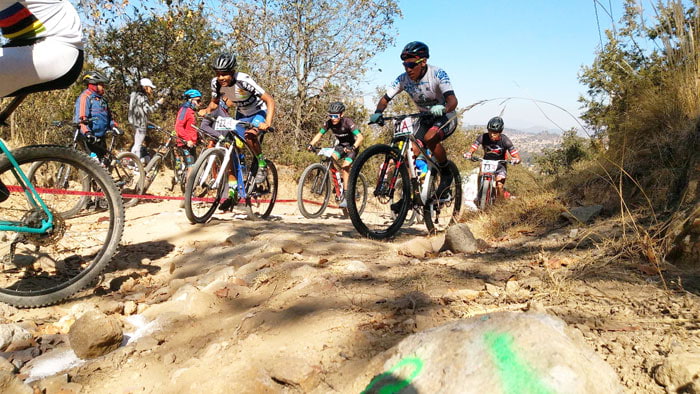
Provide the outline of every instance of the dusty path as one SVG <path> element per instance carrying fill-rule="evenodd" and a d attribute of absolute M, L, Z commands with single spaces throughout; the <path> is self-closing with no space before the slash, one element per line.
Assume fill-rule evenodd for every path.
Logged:
<path fill-rule="evenodd" d="M 323 217 L 311 220 L 300 217 L 294 204 L 276 205 L 272 221 L 235 220 L 236 212 L 218 215 L 208 225 L 190 225 L 176 200 L 141 204 L 127 211 L 127 225 L 120 252 L 98 288 L 85 291 L 67 303 L 47 308 L 9 312 L 7 321 L 30 322 L 37 336 L 63 333 L 79 312 L 94 307 L 120 318 L 129 334 L 141 326 L 143 337 L 103 357 L 71 368 L 67 373 L 86 393 L 293 392 L 360 392 L 372 376 L 363 375 L 368 364 L 378 362 L 382 352 L 410 334 L 452 320 L 500 310 L 541 309 L 558 316 L 581 331 L 591 346 L 616 369 L 622 381 L 631 392 L 664 392 L 650 374 L 669 352 L 700 347 L 698 294 L 700 286 L 697 275 L 683 276 L 683 288 L 669 280 L 667 292 L 656 276 L 644 274 L 633 262 L 621 264 L 589 238 L 593 231 L 606 238 L 620 235 L 614 224 L 602 222 L 594 228 L 573 232 L 569 227 L 535 237 L 500 240 L 474 255 L 453 255 L 448 252 L 417 257 L 403 250 L 404 242 L 427 237 L 423 225 L 415 225 L 390 242 L 377 242 L 359 238 L 349 221 L 340 217 L 338 209 L 328 209 Z M 143 323 L 155 320 L 155 332 L 144 331 Z M 31 373 L 31 367 L 23 368 L 24 375 Z"/>

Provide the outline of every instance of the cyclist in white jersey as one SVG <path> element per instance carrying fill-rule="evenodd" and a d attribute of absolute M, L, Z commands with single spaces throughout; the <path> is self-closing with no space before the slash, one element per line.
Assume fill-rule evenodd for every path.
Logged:
<path fill-rule="evenodd" d="M 83 49 L 81 25 L 77 12 L 68 0 L 0 0 L 0 30 L 5 40 L 0 52 L 0 97 L 10 97 L 40 91 L 66 88 L 75 81 L 81 72 L 83 60 Z"/>
<path fill-rule="evenodd" d="M 415 41 L 407 44 L 403 49 L 401 55 L 405 72 L 397 77 L 385 94 L 378 103 L 374 114 L 370 118 L 370 124 L 375 123 L 383 124 L 382 113 L 386 108 L 390 100 L 402 91 L 408 93 L 420 111 L 431 112 L 432 116 L 420 118 L 420 126 L 415 138 L 431 150 L 440 167 L 441 175 L 441 181 L 437 192 L 439 196 L 451 185 L 452 177 L 447 165 L 447 155 L 441 141 L 449 137 L 456 128 L 456 119 L 450 120 L 454 117 L 458 102 L 447 73 L 439 67 L 428 65 L 429 51 L 428 46 L 421 42 Z"/>

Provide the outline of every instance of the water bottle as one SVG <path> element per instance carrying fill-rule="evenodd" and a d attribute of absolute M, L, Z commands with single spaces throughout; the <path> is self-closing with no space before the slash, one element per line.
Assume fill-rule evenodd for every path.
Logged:
<path fill-rule="evenodd" d="M 420 179 L 424 178 L 426 173 L 427 173 L 428 169 L 427 163 L 423 157 L 418 157 L 415 162 L 417 174 Z"/>
<path fill-rule="evenodd" d="M 89 155 L 91 159 L 98 163 L 100 162 L 98 157 L 97 157 L 96 153 L 92 152 L 91 151 Z"/>

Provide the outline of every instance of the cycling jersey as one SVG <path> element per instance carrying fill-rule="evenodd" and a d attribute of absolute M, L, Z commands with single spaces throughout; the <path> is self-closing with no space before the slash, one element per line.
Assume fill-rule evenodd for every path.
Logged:
<path fill-rule="evenodd" d="M 8 45 L 15 46 L 38 39 L 49 37 L 53 40 L 68 44 L 78 49 L 83 49 L 80 19 L 74 7 L 66 0 L 0 0 L 0 29 L 4 38 L 10 41 Z"/>
<path fill-rule="evenodd" d="M 0 97 L 13 96 L 39 91 L 66 88 L 76 80 L 82 68 L 83 58 L 83 47 L 80 20 L 73 6 L 66 0 L 0 0 L 0 33 L 8 42 L 0 48 L 0 72 L 2 79 L 0 86 Z"/>
<path fill-rule="evenodd" d="M 360 131 L 351 118 L 343 117 L 337 125 L 332 123 L 330 119 L 326 121 L 323 127 L 318 131 L 322 134 L 325 134 L 328 130 L 332 131 L 334 135 L 338 140 L 340 145 L 346 146 L 353 145 L 356 139 L 355 136 L 361 133 Z"/>
<path fill-rule="evenodd" d="M 484 133 L 478 137 L 472 147 L 475 151 L 479 146 L 483 146 L 484 152 L 484 159 L 489 160 L 506 160 L 506 152 L 509 152 L 511 156 L 518 153 L 518 151 L 514 146 L 510 139 L 505 135 L 501 134 L 500 139 L 496 141 L 491 139 L 488 133 Z"/>
<path fill-rule="evenodd" d="M 446 72 L 442 69 L 432 65 L 428 65 L 425 75 L 418 81 L 414 81 L 410 79 L 407 73 L 400 74 L 385 93 L 390 100 L 402 91 L 407 92 L 421 111 L 428 111 L 433 105 L 445 105 L 447 96 L 454 94 L 450 79 Z M 449 116 L 455 112 L 450 112 Z"/>
<path fill-rule="evenodd" d="M 234 81 L 233 86 L 222 87 L 219 83 L 216 77 L 211 80 L 212 98 L 218 98 L 225 97 L 230 100 L 235 104 L 237 112 L 244 116 L 251 116 L 261 111 L 266 111 L 267 107 L 261 97 L 265 92 L 249 75 L 237 71 L 234 75 Z"/>

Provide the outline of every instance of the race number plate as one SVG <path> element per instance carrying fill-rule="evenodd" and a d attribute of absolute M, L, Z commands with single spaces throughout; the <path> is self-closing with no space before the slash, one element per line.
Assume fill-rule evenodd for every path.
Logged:
<path fill-rule="evenodd" d="M 395 130 L 394 135 L 396 137 L 409 135 L 413 134 L 416 127 L 414 118 L 406 118 L 401 121 L 399 128 Z"/>
<path fill-rule="evenodd" d="M 235 118 L 227 117 L 218 117 L 215 123 L 214 129 L 217 131 L 228 131 L 233 130 L 236 128 L 236 124 L 239 122 L 234 119 Z"/>
<path fill-rule="evenodd" d="M 319 155 L 327 157 L 331 157 L 332 153 L 333 155 L 334 149 L 332 148 L 323 148 L 318 152 L 318 156 Z"/>
<path fill-rule="evenodd" d="M 498 161 L 488 160 L 483 160 L 482 163 L 482 172 L 486 172 L 491 173 L 495 172 L 498 166 Z"/>

